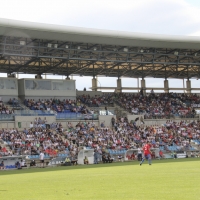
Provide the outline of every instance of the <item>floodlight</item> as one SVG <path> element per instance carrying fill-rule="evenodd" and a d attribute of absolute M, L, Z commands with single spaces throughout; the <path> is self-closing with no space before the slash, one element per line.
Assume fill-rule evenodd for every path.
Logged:
<path fill-rule="evenodd" d="M 98 50 L 96 49 L 98 48 L 94 47 L 94 51 Z"/>
<path fill-rule="evenodd" d="M 80 46 L 78 46 L 77 49 L 80 49 Z"/>
<path fill-rule="evenodd" d="M 52 47 L 52 44 L 50 43 L 48 43 L 47 47 L 50 48 Z"/>
<path fill-rule="evenodd" d="M 68 44 L 67 46 L 66 44 L 65 48 L 69 48 Z"/>
<path fill-rule="evenodd" d="M 142 49 L 139 51 L 142 53 L 145 51 Z"/>
<path fill-rule="evenodd" d="M 20 45 L 25 45 L 26 44 L 25 41 L 20 41 Z"/>
<path fill-rule="evenodd" d="M 124 48 L 124 50 L 123 48 L 124 52 L 128 52 L 128 48 Z"/>
<path fill-rule="evenodd" d="M 178 55 L 179 54 L 177 50 L 176 52 L 175 50 L 174 55 Z"/>

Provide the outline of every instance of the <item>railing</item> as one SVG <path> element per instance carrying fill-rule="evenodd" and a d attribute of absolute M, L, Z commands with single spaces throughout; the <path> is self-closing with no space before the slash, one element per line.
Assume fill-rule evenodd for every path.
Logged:
<path fill-rule="evenodd" d="M 98 114 L 90 114 L 72 113 L 57 113 L 57 114 L 49 112 L 50 111 L 33 110 L 17 110 L 13 113 L 15 114 L 0 114 L 0 121 L 14 121 L 15 116 L 56 116 L 56 119 L 66 119 L 83 120 L 89 120 L 87 119 L 94 120 L 98 120 Z"/>
<path fill-rule="evenodd" d="M 98 114 L 88 114 L 72 113 L 57 113 L 56 118 L 57 119 L 66 119 L 81 120 L 89 120 L 87 119 L 92 120 L 98 120 Z"/>
<path fill-rule="evenodd" d="M 14 118 L 15 114 L 0 114 L 0 121 L 14 121 Z"/>
<path fill-rule="evenodd" d="M 144 119 L 152 119 L 150 120 L 159 119 L 171 119 L 184 118 L 182 119 L 187 118 L 187 119 L 191 118 L 189 119 L 194 118 L 199 118 L 199 115 L 189 114 L 185 115 L 177 114 L 171 114 L 165 115 L 161 114 L 147 115 L 143 113 L 137 113 L 140 114 L 144 115 Z"/>
<path fill-rule="evenodd" d="M 44 110 L 46 111 L 38 110 L 16 110 L 14 113 L 15 116 L 54 116 L 55 114 L 55 113 L 48 111 Z"/>
<path fill-rule="evenodd" d="M 86 103 L 83 102 L 86 106 L 91 107 L 96 107 L 94 108 L 103 107 L 114 107 L 114 103 L 100 104 L 101 105 L 94 104 L 90 103 L 92 104 Z"/>

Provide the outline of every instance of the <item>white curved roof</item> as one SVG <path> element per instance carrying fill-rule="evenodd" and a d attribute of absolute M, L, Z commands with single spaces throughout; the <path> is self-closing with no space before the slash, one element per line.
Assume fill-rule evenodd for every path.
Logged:
<path fill-rule="evenodd" d="M 130 32 L 116 31 L 96 29 L 84 28 L 67 26 L 47 24 L 30 22 L 20 21 L 0 18 L 0 35 L 6 35 L 18 37 L 29 37 L 35 39 L 41 39 L 56 40 L 77 42 L 90 43 L 102 44 L 113 45 L 134 46 L 143 47 L 168 48 L 187 49 L 200 49 L 200 37 L 188 36 L 178 36 L 164 35 L 140 33 Z"/>

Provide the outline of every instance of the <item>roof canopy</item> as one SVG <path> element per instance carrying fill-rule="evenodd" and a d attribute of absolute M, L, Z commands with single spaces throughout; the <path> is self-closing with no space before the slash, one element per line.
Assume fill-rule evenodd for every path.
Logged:
<path fill-rule="evenodd" d="M 77 74 L 85 76 L 95 76 L 100 75 L 112 77 L 134 77 L 177 78 L 191 78 L 193 77 L 200 78 L 200 37 L 169 36 L 126 32 L 101 30 L 93 29 L 69 27 L 64 26 L 35 23 L 4 19 L 0 19 L 0 72 L 10 73 L 15 73 L 42 74 L 46 73 L 64 75 L 68 76 Z"/>
<path fill-rule="evenodd" d="M 173 48 L 184 49 L 182 48 L 191 49 L 199 49 L 200 45 L 200 37 L 176 36 L 164 35 L 140 33 L 128 32 L 116 31 L 96 29 L 84 28 L 56 25 L 39 23 L 20 21 L 0 18 L 0 35 L 4 35 L 18 37 L 28 37 L 38 39 L 55 40 L 77 42 L 92 43 L 112 45 L 135 46 L 141 47 L 168 48 Z"/>

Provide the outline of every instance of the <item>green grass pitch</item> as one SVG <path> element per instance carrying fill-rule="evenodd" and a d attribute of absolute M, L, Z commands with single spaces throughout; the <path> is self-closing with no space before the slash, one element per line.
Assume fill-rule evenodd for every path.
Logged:
<path fill-rule="evenodd" d="M 134 162 L 103 164 L 84 166 L 59 167 L 40 169 L 39 168 L 8 171 L 0 171 L 0 199 L 5 200 L 63 200 L 69 199 L 82 200 L 86 199 L 103 200 L 107 199 L 112 200 L 118 199 L 123 200 L 163 200 L 167 199 L 182 200 L 200 200 L 200 158 L 196 159 L 186 159 L 153 161 L 153 163 L 150 167 L 146 161 L 141 167 L 138 162 Z"/>

